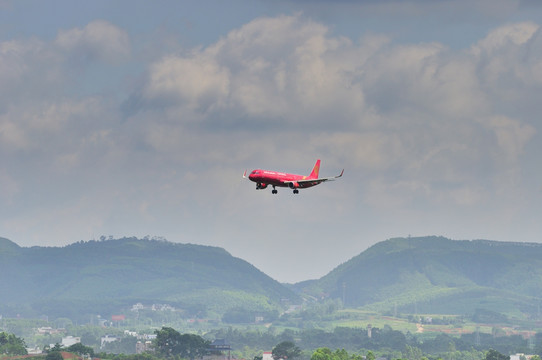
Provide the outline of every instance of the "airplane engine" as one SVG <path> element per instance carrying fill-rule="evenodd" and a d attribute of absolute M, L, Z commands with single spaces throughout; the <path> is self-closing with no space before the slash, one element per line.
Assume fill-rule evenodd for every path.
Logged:
<path fill-rule="evenodd" d="M 291 182 L 288 184 L 291 189 L 295 189 L 299 187 L 299 184 L 296 182 Z"/>
<path fill-rule="evenodd" d="M 257 182 L 256 187 L 257 190 L 266 189 L 268 185 L 264 183 L 258 183 Z"/>

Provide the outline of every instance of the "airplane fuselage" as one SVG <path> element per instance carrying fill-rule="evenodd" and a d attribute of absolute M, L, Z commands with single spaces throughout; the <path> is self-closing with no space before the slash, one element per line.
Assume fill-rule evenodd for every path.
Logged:
<path fill-rule="evenodd" d="M 299 175 L 280 172 L 265 170 L 257 169 L 252 171 L 248 177 L 252 181 L 258 183 L 264 186 L 269 185 L 281 187 L 300 188 L 308 188 L 314 186 L 318 184 L 318 182 L 313 183 L 309 182 L 297 183 L 298 180 L 307 180 L 308 176 Z"/>
<path fill-rule="evenodd" d="M 342 176 L 344 170 L 337 176 L 322 178 L 318 177 L 320 165 L 320 160 L 317 160 L 310 175 L 306 176 L 281 172 L 258 169 L 254 170 L 249 174 L 248 179 L 256 183 L 256 189 L 261 190 L 267 188 L 270 184 L 273 188 L 272 193 L 274 194 L 278 193 L 275 187 L 288 187 L 293 190 L 293 194 L 297 194 L 299 192 L 298 188 L 308 188 L 330 180 L 334 180 Z M 246 170 L 242 178 L 247 178 Z"/>

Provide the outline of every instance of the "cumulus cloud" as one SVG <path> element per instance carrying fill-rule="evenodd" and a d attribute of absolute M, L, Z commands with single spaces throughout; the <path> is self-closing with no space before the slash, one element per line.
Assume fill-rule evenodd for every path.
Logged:
<path fill-rule="evenodd" d="M 131 99 L 123 101 L 103 93 L 89 95 L 77 84 L 87 68 L 102 64 L 131 65 L 131 40 L 123 29 L 104 21 L 94 21 L 83 27 L 60 31 L 53 42 L 36 39 L 0 42 L 0 150 L 6 161 L 0 162 L 0 198 L 12 204 L 10 219 L 3 226 L 20 232 L 26 224 L 22 198 L 30 193 L 31 207 L 63 216 L 69 211 L 92 220 L 90 226 L 71 218 L 74 224 L 88 232 L 127 235 L 123 228 L 154 235 L 181 234 L 180 227 L 199 236 L 201 230 L 210 238 L 223 227 L 234 239 L 246 222 L 240 215 L 262 211 L 274 218 L 289 218 L 305 224 L 316 218 L 326 223 L 319 200 L 307 198 L 306 203 L 271 203 L 272 199 L 239 190 L 240 175 L 246 167 L 268 167 L 291 172 L 309 171 L 316 158 L 322 158 L 322 175 L 333 175 L 346 168 L 342 183 L 319 187 L 316 198 L 341 199 L 335 213 L 355 225 L 359 211 L 374 218 L 373 209 L 381 214 L 431 216 L 441 210 L 462 217 L 471 209 L 493 211 L 504 193 L 509 204 L 522 198 L 521 176 L 525 156 L 539 135 L 539 99 L 542 76 L 542 49 L 539 25 L 531 22 L 503 25 L 459 51 L 439 42 L 398 44 L 386 35 L 371 34 L 355 40 L 333 34 L 329 27 L 300 15 L 257 18 L 230 32 L 211 45 L 156 55 L 137 79 L 129 79 Z M 34 216 L 36 230 L 51 221 L 51 216 Z M 106 81 L 107 73 L 98 72 L 94 82 Z M 251 199 L 260 196 L 245 210 L 239 204 Z M 311 204 L 311 219 L 305 217 L 305 204 Z M 203 230 L 198 225 L 201 218 L 207 219 Z M 66 81 L 68 72 L 76 81 Z M 116 84 L 119 95 L 126 92 Z"/>
<path fill-rule="evenodd" d="M 77 28 L 59 31 L 58 35 L 55 41 L 56 45 L 73 56 L 88 61 L 98 60 L 110 63 L 117 63 L 126 59 L 130 53 L 130 40 L 128 35 L 125 31 L 106 21 L 101 20 L 97 20 L 88 24 L 82 29 Z"/>
<path fill-rule="evenodd" d="M 520 121 L 497 115 L 485 121 L 486 125 L 494 132 L 503 157 L 504 161 L 509 162 L 516 163 L 520 155 L 521 156 L 526 145 L 533 137 L 536 133 L 536 129 L 528 124 L 524 124 Z"/>
<path fill-rule="evenodd" d="M 536 129 L 520 117 L 513 119 L 497 111 L 501 98 L 487 88 L 505 72 L 518 81 L 540 61 L 540 54 L 527 51 L 539 27 L 531 22 L 507 25 L 494 30 L 471 47 L 463 50 L 453 50 L 440 43 L 394 45 L 386 37 L 368 36 L 355 43 L 349 39 L 332 35 L 327 27 L 298 15 L 255 19 L 209 46 L 166 56 L 149 67 L 147 80 L 140 92 L 156 119 L 158 113 L 166 115 L 149 125 L 146 141 L 164 154 L 174 154 L 177 161 L 189 143 L 199 158 L 227 161 L 228 156 L 240 157 L 246 147 L 230 141 L 234 130 L 254 131 L 259 140 L 259 147 L 279 158 L 290 158 L 298 165 L 306 164 L 307 159 L 290 155 L 299 152 L 327 154 L 331 161 L 385 176 L 393 176 L 379 186 L 387 184 L 389 192 L 401 197 L 406 186 L 430 202 L 440 197 L 465 206 L 488 198 L 480 194 L 480 189 L 507 164 L 517 164 L 525 147 L 536 133 Z M 511 97 L 522 97 L 529 88 L 513 87 Z M 208 158 L 209 148 L 228 149 Z M 210 142 L 212 131 L 229 130 Z M 287 129 L 288 135 L 281 133 L 281 129 Z M 519 51 L 528 57 L 515 55 Z M 499 90 L 507 87 L 499 84 Z M 404 189 L 396 193 L 392 189 Z"/>
<path fill-rule="evenodd" d="M 62 57 L 43 41 L 33 38 L 0 42 L 0 103 L 5 108 L 16 104 L 19 106 L 29 99 L 36 98 L 47 97 L 57 89 L 63 81 L 63 76 L 58 66 L 62 63 Z"/>
<path fill-rule="evenodd" d="M 204 56 L 196 56 L 188 58 L 168 57 L 152 65 L 150 72 L 150 77 L 148 86 L 144 91 L 144 95 L 150 99 L 170 99 L 171 102 L 180 102 L 181 106 L 185 106 L 193 112 L 203 111 L 204 113 L 210 105 L 217 106 L 223 102 L 223 97 L 227 96 L 229 81 L 229 75 L 227 69 L 221 68 L 215 59 Z"/>
<path fill-rule="evenodd" d="M 224 122 L 224 112 L 231 117 L 250 118 L 253 123 L 276 122 L 280 124 L 324 125 L 336 107 L 342 106 L 341 119 L 335 124 L 340 125 L 347 118 L 358 117 L 363 110 L 363 95 L 343 71 L 353 71 L 353 54 L 343 57 L 353 47 L 349 39 L 326 36 L 327 30 L 324 26 L 292 16 L 282 16 L 277 18 L 260 18 L 230 33 L 215 44 L 203 49 L 196 49 L 186 54 L 169 56 L 151 66 L 148 83 L 143 93 L 146 98 L 155 101 L 159 98 L 170 103 L 177 102 L 177 106 L 191 112 L 205 112 L 208 116 Z"/>

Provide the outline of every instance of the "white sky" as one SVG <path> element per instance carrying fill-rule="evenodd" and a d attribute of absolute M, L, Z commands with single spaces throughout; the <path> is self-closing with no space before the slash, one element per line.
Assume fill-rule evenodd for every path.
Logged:
<path fill-rule="evenodd" d="M 319 277 L 376 243 L 395 236 L 440 235 L 455 239 L 482 239 L 542 242 L 542 2 L 505 0 L 289 1 L 60 1 L 0 0 L 0 234 L 22 246 L 59 246 L 103 236 L 160 236 L 174 242 L 220 246 L 281 282 L 295 282 Z M 308 174 L 317 158 L 322 160 L 320 176 L 333 176 L 345 169 L 344 178 L 293 194 L 287 189 L 256 191 L 253 183 L 242 180 L 243 171 L 256 168 Z"/>

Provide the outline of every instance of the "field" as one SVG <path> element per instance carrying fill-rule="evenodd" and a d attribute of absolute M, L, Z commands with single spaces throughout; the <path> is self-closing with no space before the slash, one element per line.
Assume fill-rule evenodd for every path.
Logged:
<path fill-rule="evenodd" d="M 363 328 L 367 328 L 369 324 L 374 328 L 382 328 L 388 326 L 395 330 L 419 334 L 436 335 L 439 333 L 445 333 L 454 336 L 458 336 L 477 332 L 491 334 L 497 332 L 501 335 L 520 335 L 526 338 L 533 336 L 538 332 L 542 330 L 542 323 L 533 321 L 529 322 L 525 321 L 520 323 L 510 324 L 485 324 L 475 323 L 462 317 L 455 315 L 444 315 L 440 314 L 436 315 L 428 314 L 393 316 L 384 316 L 377 313 L 363 310 L 346 309 L 338 311 L 337 316 L 337 320 L 331 321 L 326 328 L 344 327 Z M 443 323 L 448 321 L 448 325 Z"/>

